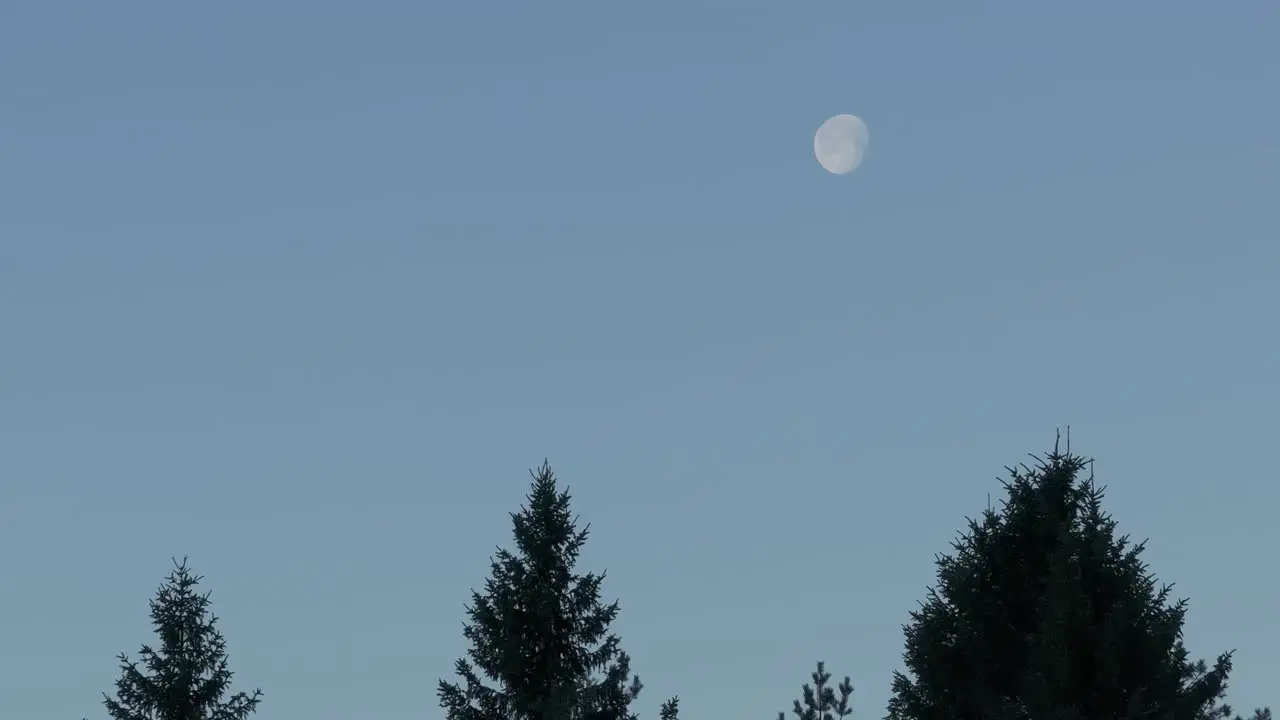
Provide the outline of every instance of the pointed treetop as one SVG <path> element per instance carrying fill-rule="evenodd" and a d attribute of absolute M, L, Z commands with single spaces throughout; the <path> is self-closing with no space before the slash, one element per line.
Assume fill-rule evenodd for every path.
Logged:
<path fill-rule="evenodd" d="M 576 572 L 576 565 L 588 531 L 580 528 L 571 512 L 569 491 L 560 489 L 546 461 L 532 475 L 533 482 L 525 505 L 511 515 L 515 551 L 499 548 L 493 557 L 483 593 L 473 591 L 463 632 L 471 647 L 454 669 L 461 683 L 439 682 L 437 694 L 449 720 L 629 720 L 635 717 L 628 708 L 642 688 L 639 678 L 631 676 L 630 659 L 610 627 L 620 610 L 617 602 L 606 604 L 601 599 L 602 574 Z M 675 713 L 674 701 L 663 709 Z"/>
<path fill-rule="evenodd" d="M 233 674 L 228 668 L 225 640 L 217 628 L 217 617 L 210 613 L 209 593 L 197 593 L 196 588 L 203 578 L 192 573 L 184 557 L 170 573 L 150 603 L 151 619 L 160 643 L 158 649 L 144 644 L 139 651 L 140 662 L 131 662 L 123 652 L 118 657 L 121 674 L 116 683 L 116 699 L 104 694 L 104 705 L 113 720 L 245 720 L 258 706 L 262 693 L 256 689 L 251 695 L 241 692 L 226 698 Z"/>

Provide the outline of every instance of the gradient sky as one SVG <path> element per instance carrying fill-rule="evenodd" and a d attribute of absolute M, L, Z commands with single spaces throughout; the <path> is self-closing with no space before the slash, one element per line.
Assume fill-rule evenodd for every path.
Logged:
<path fill-rule="evenodd" d="M 1151 569 L 1191 599 L 1187 644 L 1200 658 L 1238 648 L 1229 699 L 1241 711 L 1280 700 L 1275 449 L 1279 359 L 1280 7 L 1272 0 L 1218 2 L 220 3 L 59 3 L 4 0 L 0 15 L 0 715 L 27 720 L 99 720 L 118 654 L 152 641 L 146 604 L 178 555 L 207 577 L 241 688 L 263 687 L 262 718 L 321 720 L 440 718 L 434 688 L 463 650 L 461 611 L 529 486 L 528 470 L 548 458 L 594 531 L 582 567 L 610 572 L 604 592 L 624 605 L 617 628 L 648 688 L 638 709 L 652 720 L 663 697 L 681 695 L 685 720 L 769 718 L 790 705 L 818 658 L 857 686 L 855 719 L 883 717 L 891 671 L 901 666 L 902 624 L 933 579 L 933 559 L 998 488 L 1003 466 L 1051 448 L 1056 427 L 1072 425 L 1073 450 L 1092 457 L 1122 530 L 1150 540 Z M 826 117 L 845 111 L 868 121 L 871 151 L 855 175 L 829 176 L 812 158 L 812 133 Z"/>

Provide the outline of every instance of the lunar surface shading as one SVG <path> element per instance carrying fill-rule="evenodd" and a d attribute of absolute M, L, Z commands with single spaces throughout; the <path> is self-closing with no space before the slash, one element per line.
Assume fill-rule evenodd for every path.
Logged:
<path fill-rule="evenodd" d="M 866 124 L 857 115 L 841 114 L 830 118 L 819 127 L 814 138 L 814 152 L 818 161 L 828 172 L 841 175 L 849 173 L 856 169 L 865 156 L 869 142 L 869 132 Z"/>

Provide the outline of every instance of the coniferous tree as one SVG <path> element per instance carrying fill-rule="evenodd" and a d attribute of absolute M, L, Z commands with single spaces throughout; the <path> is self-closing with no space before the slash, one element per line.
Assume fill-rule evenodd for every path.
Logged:
<path fill-rule="evenodd" d="M 449 720 L 635 720 L 629 707 L 642 688 L 639 678 L 631 676 L 629 655 L 620 648 L 620 639 L 608 630 L 620 610 L 617 602 L 604 606 L 600 589 L 605 574 L 576 574 L 575 564 L 588 536 L 589 525 L 580 530 L 570 511 L 570 494 L 558 489 L 555 477 L 546 462 L 535 472 L 527 506 L 512 515 L 515 553 L 500 548 L 492 560 L 484 594 L 473 591 L 463 635 L 471 645 L 466 657 L 454 665 L 462 684 L 439 681 L 438 698 Z M 662 720 L 676 720 L 678 700 L 673 698 L 662 706 Z M 481 676 L 496 684 L 487 686 Z"/>
<path fill-rule="evenodd" d="M 1002 511 L 987 510 L 981 521 L 969 520 L 967 533 L 952 545 L 954 554 L 938 556 L 937 584 L 905 629 L 907 674 L 895 673 L 888 715 L 890 720 L 1210 720 L 1229 717 L 1230 708 L 1220 704 L 1231 667 L 1231 652 L 1220 655 L 1212 666 L 1190 659 L 1181 637 L 1187 601 L 1169 602 L 1171 586 L 1159 586 L 1140 557 L 1145 545 L 1116 534 L 1116 522 L 1101 510 L 1103 491 L 1081 473 L 1091 462 L 1069 452 L 1061 453 L 1055 450 L 1033 468 L 1011 468 Z"/>
<path fill-rule="evenodd" d="M 152 623 L 161 641 L 157 649 L 144 644 L 139 653 L 145 671 L 123 653 L 119 655 L 121 675 L 116 684 L 116 699 L 104 695 L 104 704 L 112 720 L 244 720 L 255 711 L 260 701 L 261 691 L 255 689 L 252 695 L 241 692 L 226 698 L 233 674 L 229 669 L 224 638 L 216 627 L 217 618 L 209 612 L 209 593 L 198 594 L 195 589 L 202 578 L 191 573 L 184 559 L 167 578 L 150 604 Z"/>
<path fill-rule="evenodd" d="M 802 686 L 802 699 L 795 700 L 792 711 L 797 720 L 842 720 L 852 713 L 850 705 L 853 688 L 848 675 L 835 689 L 828 684 L 833 676 L 825 670 L 825 664 L 819 661 L 815 672 L 811 676 L 813 685 L 806 684 Z M 777 720 L 785 720 L 785 713 L 779 711 Z M 837 688 L 840 694 L 837 699 L 836 692 Z"/>

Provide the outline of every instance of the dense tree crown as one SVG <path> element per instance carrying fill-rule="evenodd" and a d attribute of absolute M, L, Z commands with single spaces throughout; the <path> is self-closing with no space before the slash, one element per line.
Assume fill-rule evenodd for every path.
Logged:
<path fill-rule="evenodd" d="M 1102 511 L 1103 490 L 1081 472 L 1091 463 L 1057 447 L 1034 467 L 1008 468 L 1013 478 L 1005 483 L 1007 496 L 999 513 L 989 509 L 953 546 L 954 554 L 938 557 L 937 585 L 905 628 L 907 674 L 895 673 L 889 710 L 890 720 L 980 719 L 1037 720 L 1202 720 L 1229 716 L 1230 709 L 1219 704 L 1231 666 L 1231 653 L 1219 655 L 1212 667 L 1190 659 L 1181 639 L 1187 601 L 1169 602 L 1171 586 L 1159 586 L 1140 558 L 1144 545 L 1116 535 L 1116 522 Z"/>
<path fill-rule="evenodd" d="M 151 619 L 161 643 L 156 649 L 144 644 L 139 653 L 144 670 L 122 653 L 119 657 L 121 674 L 116 683 L 116 699 L 104 695 L 104 704 L 113 720 L 245 720 L 258 706 L 262 692 L 256 690 L 250 695 L 243 692 L 227 697 L 233 673 L 229 670 L 224 638 L 216 627 L 217 618 L 209 612 L 210 602 L 208 593 L 197 593 L 196 588 L 201 579 L 190 572 L 184 559 L 167 578 L 150 604 Z"/>
<path fill-rule="evenodd" d="M 579 530 L 570 510 L 570 494 L 557 488 L 556 478 L 545 462 L 534 474 L 527 507 L 511 514 L 515 552 L 497 550 L 483 594 L 473 591 L 463 635 L 471 645 L 466 659 L 459 659 L 454 667 L 462 683 L 439 682 L 438 697 L 450 720 L 635 720 L 628 708 L 642 687 L 638 677 L 631 678 L 629 655 L 620 649 L 620 639 L 608 630 L 619 612 L 619 603 L 602 604 L 600 587 L 605 575 L 575 573 L 575 565 L 588 536 L 588 527 Z M 663 720 L 675 720 L 676 699 L 663 706 Z M 481 675 L 495 683 L 492 687 L 483 682 Z"/>

